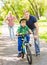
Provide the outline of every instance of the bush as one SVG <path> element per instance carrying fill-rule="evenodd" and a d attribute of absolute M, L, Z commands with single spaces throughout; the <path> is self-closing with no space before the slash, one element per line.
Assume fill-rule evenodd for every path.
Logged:
<path fill-rule="evenodd" d="M 0 25 L 2 25 L 2 21 L 0 21 Z"/>
<path fill-rule="evenodd" d="M 37 20 L 40 22 L 47 22 L 47 18 L 46 20 Z"/>
<path fill-rule="evenodd" d="M 2 34 L 0 31 L 0 36 Z"/>
<path fill-rule="evenodd" d="M 39 35 L 40 39 L 44 39 L 47 43 L 47 32 L 43 34 L 41 32 Z"/>

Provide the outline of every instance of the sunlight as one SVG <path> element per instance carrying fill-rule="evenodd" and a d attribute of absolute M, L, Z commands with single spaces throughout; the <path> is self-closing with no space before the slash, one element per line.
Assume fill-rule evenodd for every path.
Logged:
<path fill-rule="evenodd" d="M 2 1 L 0 1 L 0 7 L 1 9 L 3 5 L 4 7 L 4 5 Z"/>
<path fill-rule="evenodd" d="M 41 51 L 47 52 L 47 48 L 43 47 L 42 49 L 41 47 Z"/>
<path fill-rule="evenodd" d="M 12 57 L 0 56 L 0 59 L 10 61 L 17 61 L 21 59 L 21 58 L 16 57 Z M 16 53 L 16 55 L 17 55 L 17 54 Z"/>

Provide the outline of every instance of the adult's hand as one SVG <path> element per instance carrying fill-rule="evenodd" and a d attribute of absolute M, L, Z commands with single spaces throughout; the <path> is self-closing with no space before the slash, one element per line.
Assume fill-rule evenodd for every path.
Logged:
<path fill-rule="evenodd" d="M 38 35 L 34 35 L 34 39 L 37 39 L 38 37 Z"/>

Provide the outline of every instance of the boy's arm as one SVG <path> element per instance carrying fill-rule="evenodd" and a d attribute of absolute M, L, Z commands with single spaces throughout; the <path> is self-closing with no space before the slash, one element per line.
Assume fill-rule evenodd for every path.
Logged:
<path fill-rule="evenodd" d="M 30 30 L 29 28 L 29 33 L 32 34 L 31 28 Z"/>

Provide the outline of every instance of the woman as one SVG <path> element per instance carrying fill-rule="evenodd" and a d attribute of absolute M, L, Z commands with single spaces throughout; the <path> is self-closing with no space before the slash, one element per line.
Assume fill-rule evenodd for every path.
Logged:
<path fill-rule="evenodd" d="M 14 25 L 14 20 L 17 18 L 13 16 L 11 11 L 10 10 L 5 20 L 7 22 L 9 29 L 11 41 L 12 40 L 14 39 L 14 27 L 13 29 Z"/>

